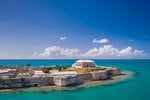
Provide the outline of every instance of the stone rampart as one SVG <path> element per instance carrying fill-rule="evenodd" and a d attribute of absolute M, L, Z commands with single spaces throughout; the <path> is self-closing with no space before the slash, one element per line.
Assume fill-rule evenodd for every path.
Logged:
<path fill-rule="evenodd" d="M 13 78 L 11 79 L 0 79 L 0 88 L 4 89 L 7 88 L 5 89 L 10 88 L 21 88 L 22 86 L 22 80 L 17 78 Z"/>
<path fill-rule="evenodd" d="M 35 77 L 19 78 L 13 78 L 5 79 L 1 78 L 0 81 L 0 87 L 1 89 L 10 88 L 10 89 L 13 88 L 30 87 L 35 86 L 48 86 L 52 85 L 65 86 L 75 84 L 91 81 L 98 80 L 102 80 L 107 79 L 109 74 L 113 75 L 111 76 L 119 75 L 120 73 L 119 69 L 118 71 L 111 71 L 108 75 L 108 72 L 103 71 L 99 72 L 85 73 L 74 75 L 69 75 L 71 76 L 65 75 L 60 76 L 44 77 Z"/>
<path fill-rule="evenodd" d="M 54 84 L 53 77 L 32 77 L 30 78 L 16 78 L 4 79 L 0 79 L 0 87 L 1 89 L 14 88 L 28 87 L 37 86 L 42 86 L 53 85 Z"/>

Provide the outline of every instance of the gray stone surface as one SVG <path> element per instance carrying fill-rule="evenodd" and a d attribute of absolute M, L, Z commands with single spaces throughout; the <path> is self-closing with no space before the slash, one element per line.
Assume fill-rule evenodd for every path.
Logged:
<path fill-rule="evenodd" d="M 22 83 L 23 87 L 37 86 L 42 86 L 53 85 L 54 84 L 53 79 L 53 77 L 34 77 L 30 78 L 22 78 Z"/>
<path fill-rule="evenodd" d="M 93 80 L 92 74 L 90 73 L 85 73 L 83 74 L 78 74 L 77 77 L 76 82 L 79 83 L 85 82 Z"/>
<path fill-rule="evenodd" d="M 76 81 L 77 76 L 75 75 L 71 76 L 58 76 L 54 77 L 54 84 L 60 86 L 65 86 L 69 85 L 74 84 L 78 81 Z"/>
<path fill-rule="evenodd" d="M 13 78 L 11 79 L 0 79 L 0 88 L 18 88 L 22 87 L 22 80 L 21 79 Z"/>
<path fill-rule="evenodd" d="M 41 86 L 47 86 L 52 85 L 65 86 L 77 83 L 81 83 L 95 80 L 103 80 L 107 78 L 108 77 L 106 72 L 94 72 L 92 73 L 86 73 L 74 75 L 68 76 L 61 76 L 45 77 L 38 77 L 22 78 L 16 78 L 4 79 L 0 78 L 0 87 L 1 89 L 10 88 L 19 88 L 24 87 Z M 116 71 L 111 71 L 111 73 L 110 74 L 114 76 L 120 74 L 120 70 L 114 70 Z"/>
<path fill-rule="evenodd" d="M 107 77 L 106 72 L 94 72 L 96 73 L 92 73 L 93 79 L 94 80 L 102 80 L 107 79 Z"/>
<path fill-rule="evenodd" d="M 31 77 L 33 78 L 18 78 L 4 79 L 0 79 L 0 88 L 18 88 L 25 87 L 38 86 L 42 86 L 53 85 L 54 84 L 53 81 L 53 77 L 37 77 L 39 78 L 35 77 Z"/>

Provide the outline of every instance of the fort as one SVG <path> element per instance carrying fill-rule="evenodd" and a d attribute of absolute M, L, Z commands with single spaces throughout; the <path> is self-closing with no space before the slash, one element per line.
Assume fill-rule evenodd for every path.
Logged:
<path fill-rule="evenodd" d="M 60 86 L 67 86 L 76 84 L 80 84 L 85 82 L 101 80 L 105 80 L 104 81 L 111 78 L 112 77 L 117 76 L 122 74 L 121 70 L 115 67 L 102 66 L 98 66 L 91 60 L 78 60 L 71 66 L 50 66 L 34 67 L 28 66 L 30 65 L 20 67 L 8 66 L 1 66 L 0 69 L 0 89 L 5 89 L 22 88 L 26 87 L 45 86 L 51 86 L 55 85 Z"/>

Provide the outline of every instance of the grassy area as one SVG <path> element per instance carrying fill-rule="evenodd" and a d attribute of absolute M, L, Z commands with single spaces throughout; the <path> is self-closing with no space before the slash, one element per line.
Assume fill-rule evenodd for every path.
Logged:
<path fill-rule="evenodd" d="M 57 66 L 55 67 L 43 67 L 41 70 L 45 73 L 49 73 L 50 70 L 54 70 L 65 71 L 77 71 L 79 73 L 84 73 L 93 72 L 97 72 L 101 70 L 105 70 L 106 68 L 107 67 L 103 67 L 89 68 L 74 68 L 70 66 Z"/>
<path fill-rule="evenodd" d="M 58 66 L 54 67 L 44 67 L 40 69 L 45 73 L 49 73 L 49 70 L 55 70 L 64 71 L 71 67 L 72 66 Z"/>

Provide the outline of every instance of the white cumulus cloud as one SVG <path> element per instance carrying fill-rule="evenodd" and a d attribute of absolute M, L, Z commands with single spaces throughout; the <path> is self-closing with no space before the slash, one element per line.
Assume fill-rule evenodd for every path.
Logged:
<path fill-rule="evenodd" d="M 95 58 L 104 57 L 128 57 L 132 56 L 130 57 L 134 56 L 143 55 L 143 51 L 138 50 L 134 50 L 133 52 L 132 47 L 129 46 L 123 49 L 119 50 L 119 49 L 114 47 L 111 45 L 104 45 L 104 46 L 97 48 L 95 48 L 91 49 L 84 53 L 79 56 L 82 57 L 87 58 L 85 57 L 90 58 L 88 57 L 93 58 L 97 57 Z"/>
<path fill-rule="evenodd" d="M 142 55 L 144 51 L 138 50 L 134 50 L 133 54 L 134 53 L 136 55 Z"/>
<path fill-rule="evenodd" d="M 3 59 L 8 58 L 9 54 L 8 56 L 8 53 L 0 52 L 0 59 Z"/>
<path fill-rule="evenodd" d="M 130 56 L 132 53 L 132 47 L 128 47 L 126 48 L 121 50 L 118 54 L 118 56 Z"/>
<path fill-rule="evenodd" d="M 87 52 L 79 55 L 78 57 L 86 57 L 84 58 L 89 57 L 96 57 L 98 55 L 99 49 L 95 48 L 91 49 Z"/>
<path fill-rule="evenodd" d="M 97 48 L 95 48 L 88 50 L 89 51 L 81 55 L 84 57 L 100 57 L 113 56 L 117 56 L 118 52 L 118 49 L 113 47 L 112 45 L 104 45 L 104 46 Z"/>
<path fill-rule="evenodd" d="M 65 49 L 63 48 L 60 53 L 62 55 L 72 57 L 77 55 L 80 51 L 79 49 L 73 48 L 70 49 L 68 48 Z"/>
<path fill-rule="evenodd" d="M 109 56 L 107 55 L 112 56 L 116 55 L 117 51 L 118 53 L 118 49 L 113 47 L 112 45 L 104 45 L 104 46 L 99 48 L 99 55 L 102 56 Z"/>
<path fill-rule="evenodd" d="M 44 49 L 43 52 L 37 53 L 36 51 L 33 55 L 33 57 L 50 58 L 95 58 L 112 57 L 116 58 L 119 57 L 131 57 L 140 56 L 144 55 L 143 51 L 135 49 L 134 51 L 133 48 L 129 46 L 125 48 L 121 49 L 116 48 L 111 45 L 105 45 L 103 46 L 102 46 L 98 48 L 92 48 L 90 49 L 86 52 L 81 52 L 79 49 L 75 48 L 64 48 L 57 46 L 51 46 Z"/>
<path fill-rule="evenodd" d="M 62 48 L 58 46 L 53 46 L 49 47 L 45 48 L 45 49 L 41 54 L 40 52 L 38 56 L 41 57 L 47 57 L 45 58 L 54 57 L 63 57 L 61 56 L 66 57 L 76 57 L 80 51 L 79 49 L 73 48 Z"/>
<path fill-rule="evenodd" d="M 93 39 L 93 43 L 105 43 L 109 42 L 109 40 L 105 38 L 98 40 L 97 39 Z"/>
<path fill-rule="evenodd" d="M 64 37 L 60 37 L 61 42 L 62 40 L 66 40 L 68 38 Z"/>

